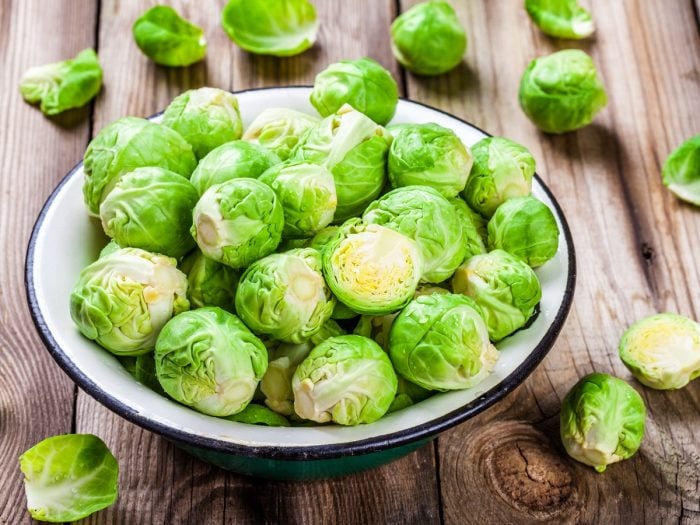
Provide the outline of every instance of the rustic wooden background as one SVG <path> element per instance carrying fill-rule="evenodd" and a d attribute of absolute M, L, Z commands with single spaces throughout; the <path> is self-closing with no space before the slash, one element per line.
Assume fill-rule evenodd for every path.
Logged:
<path fill-rule="evenodd" d="M 22 451 L 50 434 L 89 431 L 102 437 L 116 454 L 122 469 L 118 504 L 85 520 L 90 524 L 263 523 L 476 523 L 700 523 L 700 380 L 677 392 L 656 392 L 637 385 L 649 409 L 646 438 L 638 455 L 599 474 L 566 458 L 558 439 L 558 413 L 562 396 L 579 377 L 596 369 L 631 379 L 615 353 L 620 334 L 633 321 L 652 312 L 669 310 L 700 318 L 700 210 L 679 202 L 661 186 L 659 174 L 664 157 L 683 140 L 700 131 L 700 48 L 698 0 L 583 0 L 593 11 L 598 28 L 595 38 L 582 42 L 557 41 L 544 36 L 529 22 L 520 0 L 453 0 L 470 38 L 465 63 L 449 74 L 433 79 L 419 79 L 399 69 L 389 50 L 389 23 L 414 0 L 315 0 L 322 29 L 314 49 L 294 58 L 278 59 L 248 55 L 230 42 L 218 24 L 223 1 L 167 1 L 205 30 L 210 45 L 206 62 L 184 69 L 164 69 L 148 61 L 136 47 L 129 32 L 134 19 L 153 2 L 130 0 L 0 0 L 0 514 L 0 524 L 29 523 L 17 458 Z M 80 159 L 90 138 L 107 123 L 126 115 L 146 116 L 164 108 L 173 97 L 189 88 L 208 85 L 235 90 L 257 86 L 312 83 L 315 74 L 333 61 L 373 56 L 395 74 L 403 95 L 451 112 L 495 134 L 508 136 L 528 146 L 569 219 L 578 253 L 579 275 L 575 302 L 563 333 L 547 358 L 523 386 L 498 405 L 405 458 L 382 468 L 343 479 L 294 484 L 253 479 L 222 471 L 187 456 L 166 441 L 115 416 L 77 388 L 52 361 L 34 331 L 25 303 L 23 261 L 30 230 L 44 200 L 66 172 Z M 580 47 L 594 56 L 609 92 L 609 104 L 591 127 L 558 138 L 540 134 L 517 107 L 518 78 L 531 58 L 567 47 Z M 25 68 L 71 57 L 86 46 L 96 48 L 105 71 L 104 88 L 93 106 L 54 122 L 21 101 L 17 84 Z"/>

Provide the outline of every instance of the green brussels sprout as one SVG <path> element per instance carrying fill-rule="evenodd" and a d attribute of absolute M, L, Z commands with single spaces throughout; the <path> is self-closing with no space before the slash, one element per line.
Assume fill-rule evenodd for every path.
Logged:
<path fill-rule="evenodd" d="M 122 366 L 130 375 L 135 377 L 136 362 L 137 356 L 116 356 L 117 359 Z"/>
<path fill-rule="evenodd" d="M 664 163 L 662 171 L 663 178 L 663 182 L 678 198 L 700 207 L 700 134 L 687 140 L 671 153 Z"/>
<path fill-rule="evenodd" d="M 417 243 L 423 262 L 423 271 L 422 280 L 426 282 L 437 283 L 449 278 L 465 258 L 466 247 L 464 243 L 461 221 L 453 205 L 437 191 L 432 188 L 424 186 L 408 186 L 392 190 L 368 206 L 363 216 L 364 222 L 385 226 L 405 235 Z"/>
<path fill-rule="evenodd" d="M 137 45 L 143 53 L 157 64 L 174 67 L 187 66 L 202 60 L 206 56 L 207 45 L 202 28 L 184 19 L 171 7 L 163 5 L 157 5 L 144 12 L 135 22 L 132 28 L 133 36 Z"/>
<path fill-rule="evenodd" d="M 40 104 L 40 110 L 46 115 L 55 115 L 67 110 L 84 106 L 90 102 L 100 91 L 102 84 L 102 70 L 95 52 L 89 48 L 80 52 L 75 58 L 63 61 L 30 68 L 24 73 L 20 81 L 20 91 L 25 101 L 31 104 Z"/>
<path fill-rule="evenodd" d="M 537 277 L 532 268 L 523 261 L 502 250 L 494 250 L 489 253 L 473 256 L 455 272 L 452 282 L 453 293 L 461 293 L 472 298 L 481 309 L 487 325 L 490 339 L 495 342 L 499 341 L 527 324 L 541 298 L 541 286 Z"/>
<path fill-rule="evenodd" d="M 176 268 L 176 260 L 169 257 L 150 253 L 137 248 L 122 248 L 98 259 L 83 270 L 70 297 L 70 314 L 82 334 L 118 356 L 143 354 L 152 350 L 160 330 L 171 317 L 190 308 L 186 296 L 187 281 L 185 275 Z"/>
<path fill-rule="evenodd" d="M 154 353 L 150 352 L 135 357 L 133 376 L 137 381 L 157 393 L 165 397 L 167 395 L 160 384 L 157 377 Z"/>
<path fill-rule="evenodd" d="M 326 245 L 337 236 L 340 230 L 340 226 L 328 226 L 322 229 L 313 236 L 308 243 L 308 247 L 313 248 L 320 252 L 324 250 Z"/>
<path fill-rule="evenodd" d="M 529 64 L 521 80 L 519 92 L 520 105 L 527 116 L 538 128 L 547 133 L 562 133 L 575 130 L 590 124 L 594 117 L 607 103 L 607 95 L 592 58 L 581 50 L 568 49 L 535 59 Z"/>
<path fill-rule="evenodd" d="M 391 327 L 388 345 L 390 357 L 398 374 L 410 381 L 428 390 L 449 390 L 470 388 L 477 385 L 491 373 L 498 358 L 498 352 L 489 340 L 489 334 L 480 309 L 473 300 L 463 295 L 453 294 L 429 294 L 417 298 L 410 302 L 395 319 Z"/>
<path fill-rule="evenodd" d="M 331 318 L 337 320 L 345 320 L 352 319 L 358 316 L 359 314 L 346 305 L 339 301 L 336 301 L 336 304 L 334 308 L 332 313 Z"/>
<path fill-rule="evenodd" d="M 239 278 L 239 273 L 228 266 L 206 257 L 200 250 L 196 249 L 182 261 L 180 268 L 187 276 L 188 283 L 187 296 L 192 308 L 200 308 L 206 306 L 216 306 L 235 314 L 234 300 Z"/>
<path fill-rule="evenodd" d="M 267 350 L 263 344 L 243 323 L 239 318 L 217 307 L 205 307 L 178 315 L 166 324 L 159 335 L 155 349 L 156 372 L 159 382 L 168 395 L 177 401 L 205 414 L 221 417 L 233 415 L 243 410 L 252 399 L 259 382 L 267 368 Z"/>
<path fill-rule="evenodd" d="M 283 238 L 283 239 L 278 246 L 277 252 L 284 252 L 289 251 L 294 249 L 305 248 L 309 247 L 310 242 L 310 238 Z"/>
<path fill-rule="evenodd" d="M 392 137 L 385 130 L 363 114 L 346 104 L 335 114 L 323 119 L 319 125 L 309 130 L 297 145 L 291 156 L 295 160 L 311 162 L 322 165 L 332 173 L 334 178 L 338 202 L 335 214 L 335 221 L 340 222 L 360 214 L 369 203 L 379 195 L 384 185 L 387 154 Z"/>
<path fill-rule="evenodd" d="M 237 140 L 222 144 L 214 149 L 201 160 L 193 172 L 190 180 L 197 190 L 200 196 L 210 187 L 237 178 L 257 178 L 268 169 L 281 162 L 279 158 L 274 153 L 259 145 Z"/>
<path fill-rule="evenodd" d="M 623 335 L 619 347 L 620 358 L 638 381 L 649 387 L 661 390 L 682 388 L 700 375 L 700 324 L 686 317 L 672 313 L 662 313 L 641 319 L 628 328 Z"/>
<path fill-rule="evenodd" d="M 28 511 L 34 520 L 54 522 L 74 522 L 113 504 L 117 500 L 119 467 L 115 457 L 101 439 L 91 434 L 66 434 L 53 436 L 43 440 L 24 452 L 19 458 L 20 468 L 24 476 L 24 484 L 27 500 Z"/>
<path fill-rule="evenodd" d="M 404 379 L 400 376 L 397 376 L 398 382 L 397 393 L 386 414 L 391 413 L 408 407 L 431 396 L 434 393 L 410 382 Z"/>
<path fill-rule="evenodd" d="M 189 232 L 192 225 L 192 210 L 198 201 L 198 195 L 195 189 L 187 179 L 178 174 L 161 168 L 151 167 L 136 169 L 121 176 L 102 202 L 99 209 L 102 223 L 105 233 L 123 247 L 134 247 L 178 258 L 189 252 L 196 245 Z"/>
<path fill-rule="evenodd" d="M 275 349 L 270 351 L 268 367 L 260 383 L 260 388 L 265 397 L 264 399 L 265 405 L 275 412 L 287 416 L 294 416 L 294 395 L 292 389 L 292 378 L 297 367 L 309 354 L 312 348 L 310 341 L 295 345 L 282 343 Z"/>
<path fill-rule="evenodd" d="M 242 138 L 243 125 L 239 111 L 237 98 L 232 94 L 219 88 L 203 87 L 198 89 L 189 90 L 176 97 L 170 104 L 163 113 L 162 124 L 175 130 L 190 144 L 197 159 L 202 159 L 210 152 L 221 145 Z"/>
<path fill-rule="evenodd" d="M 319 331 L 315 334 L 311 336 L 309 340 L 313 345 L 317 345 L 329 338 L 342 335 L 346 335 L 347 332 L 333 319 L 331 318 L 324 323 Z"/>
<path fill-rule="evenodd" d="M 273 252 L 279 244 L 284 224 L 283 209 L 273 190 L 263 183 L 254 179 L 238 178 L 213 186 L 204 192 L 193 211 L 193 224 L 191 232 L 200 249 L 204 255 L 234 268 L 245 268 L 255 261 Z"/>
<path fill-rule="evenodd" d="M 552 258 L 558 250 L 559 236 L 559 229 L 555 218 L 548 206 L 534 197 L 528 196 L 510 199 L 500 205 L 488 223 L 488 240 L 489 250 L 502 249 L 524 261 L 532 267 L 540 266 Z"/>
<path fill-rule="evenodd" d="M 376 61 L 366 57 L 356 60 L 344 60 L 330 65 L 316 76 L 312 92 L 310 96 L 310 102 L 323 117 L 336 113 L 344 104 L 348 104 L 365 115 L 378 124 L 385 125 L 393 118 L 398 102 L 398 88 L 396 82 L 389 71 Z"/>
<path fill-rule="evenodd" d="M 570 39 L 582 39 L 591 36 L 595 29 L 593 20 L 589 12 L 578 4 L 578 0 L 525 0 L 525 6 L 528 14 L 535 24 L 546 34 L 554 37 Z"/>
<path fill-rule="evenodd" d="M 287 108 L 267 108 L 260 113 L 245 131 L 242 138 L 246 141 L 261 145 L 277 155 L 282 160 L 287 160 L 295 146 L 306 132 L 320 123 L 320 118 L 302 112 Z"/>
<path fill-rule="evenodd" d="M 330 318 L 335 302 L 323 278 L 321 271 L 322 262 L 320 254 L 316 250 L 305 248 L 270 255 L 251 264 L 241 277 L 235 299 L 236 309 L 241 318 L 255 333 L 267 335 L 277 340 L 290 343 L 302 343 L 320 330 L 323 324 Z"/>
<path fill-rule="evenodd" d="M 275 412 L 264 406 L 250 402 L 241 412 L 224 418 L 231 421 L 254 425 L 258 425 L 280 427 L 289 427 L 290 423 L 285 417 Z"/>
<path fill-rule="evenodd" d="M 315 43 L 318 26 L 315 8 L 308 0 L 229 0 L 222 12 L 221 21 L 223 28 L 231 40 L 245 50 L 252 53 L 285 57 L 296 55 L 310 48 Z"/>
<path fill-rule="evenodd" d="M 292 379 L 295 412 L 302 418 L 322 423 L 331 421 L 341 425 L 355 425 L 374 422 L 386 413 L 396 394 L 397 388 L 397 378 L 390 361 L 385 352 L 371 339 L 355 335 L 345 335 L 328 339 L 313 349 L 297 368 Z"/>
<path fill-rule="evenodd" d="M 392 50 L 395 57 L 402 65 L 411 71 L 420 75 L 438 75 L 449 71 L 456 67 L 461 61 L 467 46 L 467 35 L 451 5 L 446 0 L 433 0 L 417 4 L 396 18 L 391 26 Z"/>
<path fill-rule="evenodd" d="M 474 162 L 462 195 L 469 207 L 488 219 L 502 203 L 511 198 L 531 195 L 532 180 L 536 167 L 535 160 L 527 148 L 511 140 L 500 137 L 488 137 L 480 141 L 472 147 Z"/>
<path fill-rule="evenodd" d="M 99 206 L 121 175 L 140 167 L 160 167 L 189 178 L 197 163 L 191 147 L 180 134 L 168 127 L 135 117 L 125 117 L 114 122 L 102 129 L 89 144 L 84 156 L 84 165 L 85 179 L 83 189 L 84 199 L 90 212 L 95 215 L 99 215 Z"/>
<path fill-rule="evenodd" d="M 286 161 L 273 167 L 260 176 L 258 180 L 270 186 L 276 194 L 282 206 L 284 213 L 284 222 L 283 237 L 301 238 L 312 236 L 332 222 L 337 204 L 337 198 L 334 180 L 332 174 L 322 166 L 308 162 L 298 161 Z"/>
<path fill-rule="evenodd" d="M 484 218 L 470 208 L 465 201 L 460 198 L 449 199 L 456 211 L 460 221 L 462 229 L 462 241 L 466 248 L 465 255 L 463 261 L 467 260 L 471 257 L 475 255 L 486 253 L 486 247 L 484 241 L 487 237 L 486 222 Z"/>
<path fill-rule="evenodd" d="M 607 465 L 629 458 L 635 454 L 642 441 L 645 427 L 646 409 L 641 396 L 626 382 L 606 374 L 594 373 L 584 377 L 568 392 L 563 401 L 560 416 L 560 432 L 563 445 L 569 455 L 576 460 L 593 467 L 599 472 L 605 471 Z"/>
<path fill-rule="evenodd" d="M 357 313 L 378 315 L 392 312 L 402 308 L 409 302 L 415 291 L 422 273 L 423 263 L 417 244 L 409 238 L 391 229 L 375 224 L 365 224 L 357 220 L 352 220 L 342 227 L 340 232 L 326 247 L 323 253 L 323 272 L 329 287 L 338 299 Z"/>
<path fill-rule="evenodd" d="M 449 198 L 457 196 L 464 188 L 474 161 L 469 151 L 453 131 L 433 123 L 405 126 L 395 135 L 389 151 L 388 160 L 388 177 L 393 188 L 415 185 L 430 186 Z"/>

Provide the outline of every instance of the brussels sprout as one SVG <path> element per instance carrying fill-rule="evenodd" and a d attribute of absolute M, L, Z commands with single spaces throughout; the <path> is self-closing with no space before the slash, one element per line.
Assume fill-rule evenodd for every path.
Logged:
<path fill-rule="evenodd" d="M 157 377 L 156 370 L 155 360 L 153 351 L 148 353 L 139 355 L 135 359 L 133 375 L 136 380 L 153 391 L 163 396 L 167 395 L 160 384 Z"/>
<path fill-rule="evenodd" d="M 84 198 L 90 212 L 95 215 L 99 214 L 99 206 L 121 175 L 140 167 L 158 167 L 169 170 L 189 178 L 196 165 L 196 160 L 191 147 L 177 132 L 165 126 L 135 117 L 125 117 L 114 122 L 101 130 L 88 146 L 84 156 L 84 165 L 85 179 L 83 189 Z"/>
<path fill-rule="evenodd" d="M 376 343 L 370 339 L 355 335 L 345 335 L 328 339 L 315 348 L 311 352 L 297 368 L 293 376 L 292 383 L 295 411 L 300 417 L 322 423 L 332 421 L 341 425 L 354 425 L 376 421 L 386 413 L 394 398 L 397 390 L 397 378 L 388 357 Z"/>
<path fill-rule="evenodd" d="M 686 317 L 672 313 L 662 313 L 639 320 L 625 331 L 620 342 L 619 351 L 622 361 L 640 382 L 649 387 L 662 390 L 681 388 L 700 375 L 700 324 Z"/>
<path fill-rule="evenodd" d="M 474 156 L 474 164 L 467 180 L 466 186 L 462 195 L 469 206 L 483 216 L 489 218 L 502 203 L 511 198 L 530 195 L 533 178 L 536 166 L 535 160 L 527 148 L 509 139 L 498 137 L 490 137 L 481 140 L 473 146 L 471 151 Z"/>
<path fill-rule="evenodd" d="M 287 160 L 295 146 L 307 131 L 319 124 L 320 119 L 302 112 L 286 108 L 267 108 L 257 116 L 243 134 L 243 140 L 263 146 L 276 154 L 282 160 Z"/>
<path fill-rule="evenodd" d="M 417 244 L 409 238 L 389 228 L 374 224 L 364 224 L 357 220 L 352 220 L 342 227 L 340 233 L 326 247 L 323 253 L 323 272 L 329 287 L 339 300 L 356 312 L 366 314 L 385 314 L 403 308 L 412 297 L 422 273 L 422 259 Z"/>
<path fill-rule="evenodd" d="M 192 210 L 199 199 L 196 190 L 188 180 L 180 175 L 161 168 L 151 167 L 149 168 L 138 168 L 121 176 L 99 206 L 100 216 L 105 233 L 123 247 L 134 247 L 178 258 L 190 251 L 196 245 L 189 232 L 192 225 Z"/>
<path fill-rule="evenodd" d="M 337 204 L 337 199 L 334 179 L 330 172 L 322 166 L 307 162 L 295 161 L 287 161 L 271 168 L 259 177 L 260 181 L 270 186 L 275 192 L 282 206 L 284 213 L 284 222 L 283 237 L 310 237 L 332 222 Z"/>
<path fill-rule="evenodd" d="M 319 331 L 315 334 L 311 336 L 309 340 L 313 345 L 317 345 L 329 338 L 337 336 L 344 335 L 347 333 L 335 320 L 331 318 L 324 323 Z"/>
<path fill-rule="evenodd" d="M 188 66 L 205 58 L 207 46 L 202 28 L 182 18 L 171 6 L 157 5 L 147 10 L 137 19 L 132 28 L 133 35 L 137 45 L 143 53 L 157 64 L 174 67 L 181 66 Z"/>
<path fill-rule="evenodd" d="M 403 379 L 401 376 L 397 376 L 398 382 L 397 392 L 395 397 L 387 412 L 388 414 L 408 407 L 431 396 L 434 393 L 430 391 Z"/>
<path fill-rule="evenodd" d="M 206 257 L 197 248 L 181 262 L 180 268 L 187 276 L 188 283 L 187 294 L 192 308 L 200 308 L 206 306 L 216 306 L 235 314 L 234 300 L 239 278 L 239 273 L 230 267 Z"/>
<path fill-rule="evenodd" d="M 646 415 L 645 405 L 640 395 L 623 380 L 601 373 L 593 373 L 583 378 L 568 392 L 563 401 L 560 416 L 560 432 L 563 445 L 569 455 L 576 460 L 593 467 L 599 472 L 603 472 L 607 465 L 629 458 L 635 454 L 639 447 L 643 438 Z"/>
<path fill-rule="evenodd" d="M 607 103 L 607 95 L 592 58 L 581 50 L 570 49 L 560 51 L 534 60 L 529 64 L 521 80 L 519 95 L 520 104 L 527 117 L 541 130 L 548 133 L 562 133 L 575 130 L 590 124 L 594 117 Z"/>
<path fill-rule="evenodd" d="M 337 320 L 345 320 L 352 319 L 358 316 L 359 314 L 346 305 L 339 301 L 336 301 L 336 304 L 334 308 L 332 313 L 331 318 Z"/>
<path fill-rule="evenodd" d="M 354 334 L 368 337 L 373 340 L 378 344 L 386 351 L 388 350 L 388 342 L 390 329 L 399 312 L 392 313 L 378 316 L 365 315 L 361 316 L 360 319 L 353 332 Z"/>
<path fill-rule="evenodd" d="M 395 57 L 402 65 L 411 71 L 420 75 L 438 75 L 451 70 L 460 63 L 467 46 L 467 35 L 451 5 L 446 0 L 432 0 L 417 4 L 396 18 L 391 26 L 392 50 Z"/>
<path fill-rule="evenodd" d="M 267 368 L 267 350 L 261 341 L 235 316 L 217 307 L 206 307 L 180 314 L 167 323 L 159 335 L 155 350 L 155 357 L 157 377 L 162 387 L 172 398 L 205 414 L 221 417 L 232 415 L 241 411 L 247 406 Z"/>
<path fill-rule="evenodd" d="M 292 345 L 283 343 L 270 352 L 268 367 L 260 383 L 260 388 L 265 397 L 264 402 L 269 408 L 277 413 L 287 416 L 294 416 L 294 395 L 292 389 L 292 378 L 297 367 L 309 354 L 312 347 L 309 341 L 301 344 Z"/>
<path fill-rule="evenodd" d="M 305 248 L 309 247 L 310 242 L 311 238 L 283 238 L 283 239 L 278 246 L 277 252 L 284 252 L 289 251 L 294 249 Z"/>
<path fill-rule="evenodd" d="M 28 510 L 33 518 L 40 521 L 59 522 L 71 522 L 79 520 L 113 504 L 117 500 L 119 467 L 115 458 L 102 440 L 91 434 L 67 434 L 50 437 L 38 443 L 23 453 L 19 458 L 20 468 L 23 474 Z"/>
<path fill-rule="evenodd" d="M 150 253 L 137 248 L 123 248 L 102 257 L 85 268 L 81 273 L 78 281 L 70 297 L 70 314 L 82 334 L 117 355 L 138 355 L 152 350 L 159 332 L 165 323 L 173 316 L 190 308 L 186 296 L 187 281 L 185 275 L 176 268 L 176 260 L 169 257 Z"/>
<path fill-rule="evenodd" d="M 255 333 L 267 335 L 277 340 L 290 343 L 299 343 L 303 342 L 319 331 L 324 323 L 330 318 L 335 301 L 324 281 L 321 271 L 321 255 L 315 250 L 308 248 L 273 254 L 254 262 L 242 275 L 235 298 L 236 310 L 242 319 Z"/>
<path fill-rule="evenodd" d="M 238 178 L 257 178 L 268 169 L 280 162 L 279 158 L 272 152 L 261 146 L 247 142 L 237 140 L 222 144 L 214 149 L 201 160 L 192 174 L 191 181 L 201 196 L 209 187 Z"/>
<path fill-rule="evenodd" d="M 391 73 L 374 60 L 366 57 L 356 60 L 344 60 L 330 65 L 316 76 L 310 102 L 322 116 L 326 117 L 335 113 L 346 103 L 361 112 L 380 125 L 385 125 L 393 118 L 398 102 L 398 87 Z"/>
<path fill-rule="evenodd" d="M 350 105 L 345 105 L 335 114 L 323 119 L 319 125 L 312 129 L 302 138 L 292 154 L 291 158 L 323 165 L 333 174 L 338 201 L 335 216 L 335 222 L 341 222 L 362 212 L 367 205 L 379 195 L 384 184 L 387 154 L 392 137 L 385 130 L 363 114 L 355 110 Z"/>
<path fill-rule="evenodd" d="M 488 224 L 488 244 L 490 249 L 502 249 L 527 263 L 532 267 L 538 267 L 552 258 L 557 253 L 559 238 L 559 230 L 555 217 L 547 205 L 532 196 L 509 199 L 498 207 Z"/>
<path fill-rule="evenodd" d="M 204 255 L 234 268 L 243 268 L 274 251 L 280 242 L 284 223 L 282 207 L 273 190 L 263 183 L 255 179 L 239 178 L 215 185 L 206 190 L 195 207 L 193 213 L 194 223 L 191 232 Z"/>
<path fill-rule="evenodd" d="M 424 186 L 409 186 L 393 190 L 368 206 L 363 216 L 363 220 L 368 223 L 382 225 L 393 229 L 412 239 L 417 243 L 423 262 L 423 281 L 434 283 L 442 282 L 451 276 L 464 259 L 466 248 L 464 243 L 461 222 L 455 209 L 449 201 L 434 189 Z"/>
<path fill-rule="evenodd" d="M 462 241 L 466 248 L 464 262 L 474 255 L 486 253 L 486 247 L 484 241 L 487 235 L 486 222 L 479 214 L 474 211 L 460 198 L 449 199 L 454 207 L 459 218 L 462 229 Z"/>
<path fill-rule="evenodd" d="M 176 97 L 165 110 L 163 114 L 162 124 L 175 130 L 190 144 L 197 159 L 201 159 L 220 145 L 242 138 L 243 125 L 239 111 L 237 98 L 233 94 L 217 88 L 205 87 L 197 89 L 189 90 Z"/>
<path fill-rule="evenodd" d="M 221 21 L 223 28 L 231 40 L 246 51 L 257 54 L 280 56 L 291 56 L 299 54 L 308 49 L 315 43 L 318 26 L 315 8 L 308 0 L 230 0 L 222 11 Z"/>
<path fill-rule="evenodd" d="M 25 72 L 20 81 L 20 91 L 25 101 L 31 104 L 40 104 L 40 110 L 47 115 L 55 115 L 67 110 L 84 106 L 92 100 L 100 90 L 102 85 L 102 70 L 95 52 L 91 49 L 85 49 L 72 59 L 31 68 Z"/>
<path fill-rule="evenodd" d="M 475 255 L 457 270 L 452 280 L 452 288 L 455 293 L 462 293 L 472 298 L 482 310 L 488 329 L 490 340 L 497 342 L 527 324 L 541 298 L 541 286 L 536 274 L 526 263 L 502 250 L 494 250 L 487 254 Z"/>
<path fill-rule="evenodd" d="M 252 403 L 245 407 L 242 411 L 226 418 L 231 421 L 256 425 L 283 427 L 289 427 L 290 423 L 286 418 L 266 407 Z"/>
<path fill-rule="evenodd" d="M 389 336 L 389 354 L 397 372 L 406 379 L 428 390 L 449 390 L 469 388 L 475 386 L 491 373 L 498 358 L 498 352 L 489 340 L 489 334 L 480 309 L 473 300 L 462 295 L 452 294 L 432 294 L 419 297 L 409 303 L 393 322 Z"/>
<path fill-rule="evenodd" d="M 592 17 L 588 11 L 579 5 L 578 0 L 525 0 L 525 7 L 530 17 L 537 26 L 546 34 L 554 37 L 570 39 L 582 39 L 590 36 L 594 32 L 595 28 Z"/>
<path fill-rule="evenodd" d="M 307 247 L 313 248 L 320 252 L 324 250 L 326 245 L 338 235 L 340 231 L 340 226 L 327 226 L 315 234 L 310 240 Z"/>
<path fill-rule="evenodd" d="M 700 207 L 700 134 L 687 140 L 671 153 L 664 163 L 662 171 L 663 177 L 663 182 L 677 197 Z"/>

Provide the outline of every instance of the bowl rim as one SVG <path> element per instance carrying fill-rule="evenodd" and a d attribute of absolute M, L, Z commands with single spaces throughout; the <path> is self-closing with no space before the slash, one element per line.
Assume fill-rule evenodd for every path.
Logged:
<path fill-rule="evenodd" d="M 173 441 L 217 452 L 239 456 L 289 460 L 329 459 L 366 454 L 411 444 L 417 441 L 428 439 L 480 413 L 501 400 L 523 382 L 541 362 L 551 349 L 563 326 L 572 305 L 577 274 L 575 250 L 571 232 L 561 207 L 549 188 L 535 172 L 534 177 L 550 200 L 561 225 L 562 233 L 567 247 L 568 271 L 562 302 L 551 324 L 540 341 L 521 364 L 498 384 L 463 406 L 437 418 L 397 432 L 344 443 L 301 446 L 264 446 L 248 445 L 202 436 L 189 432 L 172 428 L 137 411 L 100 388 L 79 368 L 71 360 L 56 342 L 45 321 L 39 306 L 33 279 L 35 249 L 44 219 L 54 200 L 65 184 L 83 164 L 82 159 L 64 176 L 46 200 L 33 226 L 26 253 L 24 277 L 27 301 L 32 319 L 39 336 L 50 354 L 59 366 L 79 387 L 100 403 L 118 415 L 139 426 Z M 488 137 L 494 136 L 471 123 L 448 112 L 421 102 L 399 96 L 400 101 L 421 106 L 455 119 L 483 133 Z M 253 88 L 230 92 L 235 95 L 258 91 L 302 88 L 309 89 L 312 85 L 290 85 Z M 146 118 L 151 119 L 160 115 L 162 111 Z"/>

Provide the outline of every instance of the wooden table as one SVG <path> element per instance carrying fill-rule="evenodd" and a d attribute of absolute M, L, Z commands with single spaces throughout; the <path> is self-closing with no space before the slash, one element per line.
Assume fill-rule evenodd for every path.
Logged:
<path fill-rule="evenodd" d="M 558 414 L 562 397 L 581 375 L 597 370 L 632 380 L 615 353 L 620 335 L 631 322 L 653 312 L 671 310 L 700 319 L 700 210 L 678 202 L 660 183 L 660 167 L 667 154 L 684 139 L 700 131 L 700 44 L 697 0 L 588 0 L 599 28 L 594 39 L 581 42 L 557 41 L 542 35 L 529 20 L 519 0 L 453 0 L 470 38 L 465 62 L 450 74 L 431 79 L 416 78 L 398 68 L 390 53 L 389 23 L 414 0 L 316 0 L 321 29 L 315 48 L 289 60 L 250 55 L 233 46 L 218 24 L 223 1 L 168 1 L 205 30 L 210 45 L 206 62 L 184 69 L 164 69 L 148 61 L 134 45 L 130 29 L 134 20 L 151 2 L 108 0 L 3 0 L 0 9 L 0 443 L 0 524 L 28 523 L 17 456 L 47 435 L 85 431 L 103 437 L 119 459 L 121 470 L 119 503 L 87 519 L 86 523 L 253 523 L 584 523 L 700 523 L 700 380 L 676 392 L 657 392 L 632 383 L 642 394 L 649 410 L 646 438 L 637 456 L 600 474 L 567 458 L 558 440 Z M 23 261 L 30 230 L 44 200 L 64 174 L 80 159 L 90 138 L 105 125 L 124 115 L 146 116 L 164 108 L 180 91 L 206 85 L 235 90 L 258 86 L 311 84 L 316 73 L 333 61 L 369 55 L 392 71 L 404 96 L 447 110 L 495 134 L 508 136 L 528 146 L 538 161 L 539 171 L 555 194 L 569 219 L 578 254 L 579 275 L 575 301 L 567 323 L 553 350 L 525 384 L 498 405 L 405 458 L 382 468 L 342 479 L 304 483 L 271 482 L 227 473 L 191 458 L 166 441 L 119 418 L 79 390 L 53 362 L 36 335 L 27 310 L 23 280 Z M 568 47 L 582 48 L 594 56 L 608 89 L 609 105 L 589 128 L 562 136 L 541 135 L 518 107 L 517 92 L 521 72 L 533 57 Z M 58 124 L 24 103 L 18 92 L 18 81 L 25 68 L 71 57 L 85 47 L 97 48 L 104 71 L 104 88 L 94 105 Z"/>

